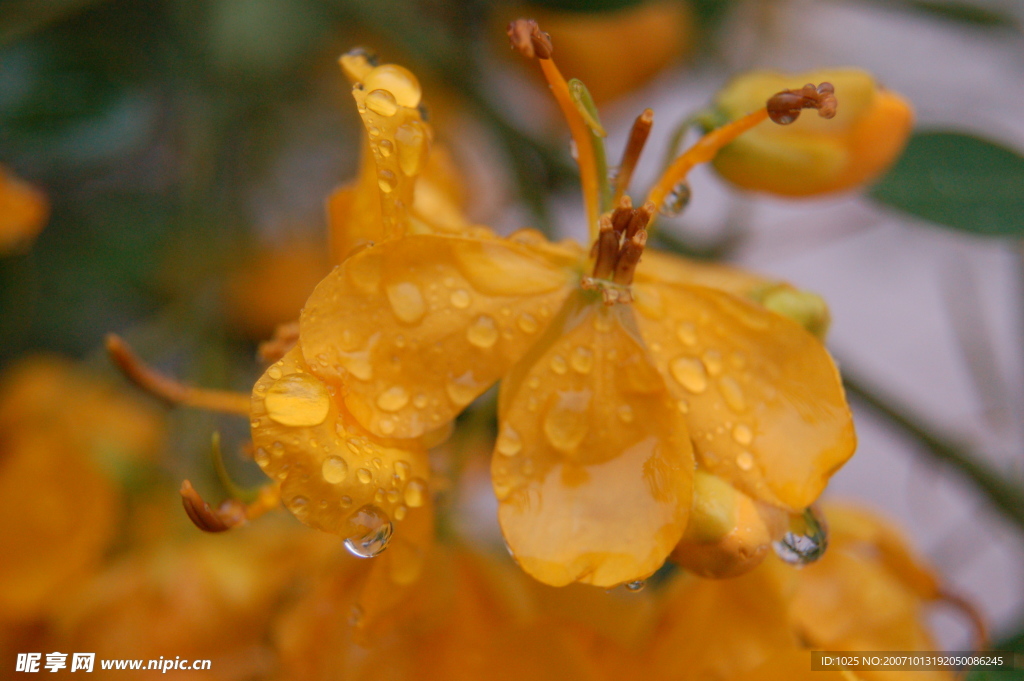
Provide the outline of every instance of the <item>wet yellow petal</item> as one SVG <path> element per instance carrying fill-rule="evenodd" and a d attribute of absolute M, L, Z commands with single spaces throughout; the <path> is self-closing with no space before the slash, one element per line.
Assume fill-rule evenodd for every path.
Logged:
<path fill-rule="evenodd" d="M 566 296 L 573 274 L 531 246 L 507 240 L 415 235 L 367 249 L 349 259 L 322 282 L 306 304 L 300 323 L 303 352 L 314 374 L 330 382 L 344 382 L 346 406 L 362 425 L 378 435 L 409 438 L 442 426 L 503 375 L 538 338 Z"/>
<path fill-rule="evenodd" d="M 604 307 L 599 300 L 589 303 L 579 292 L 567 304 L 545 339 L 518 365 L 502 388 L 498 434 L 492 465 L 492 479 L 499 502 L 499 519 L 508 546 L 525 571 L 544 583 L 557 586 L 577 581 L 607 587 L 647 577 L 660 567 L 683 533 L 690 505 L 693 459 L 683 420 L 637 336 L 630 306 Z"/>
<path fill-rule="evenodd" d="M 836 367 L 822 344 L 797 324 L 743 299 L 705 287 L 635 284 L 639 328 L 681 411 L 685 412 L 698 459 L 704 467 L 755 498 L 795 510 L 803 509 L 816 499 L 832 474 L 854 453 L 855 439 L 851 417 Z"/>
<path fill-rule="evenodd" d="M 637 268 L 635 281 L 644 283 L 686 284 L 703 286 L 728 292 L 738 296 L 745 297 L 763 287 L 778 284 L 776 281 L 748 271 L 720 264 L 692 260 L 671 254 L 648 249 L 643 254 L 642 265 Z"/>
<path fill-rule="evenodd" d="M 384 522 L 400 526 L 410 507 L 420 507 L 426 503 L 429 470 L 425 452 L 414 442 L 380 441 L 369 436 L 349 415 L 338 397 L 339 389 L 322 381 L 311 373 L 302 356 L 300 347 L 296 346 L 265 372 L 255 385 L 252 400 L 252 434 L 256 461 L 268 476 L 281 482 L 282 502 L 298 519 L 309 526 L 350 538 L 367 540 L 365 555 L 372 555 L 377 546 L 368 537 Z"/>

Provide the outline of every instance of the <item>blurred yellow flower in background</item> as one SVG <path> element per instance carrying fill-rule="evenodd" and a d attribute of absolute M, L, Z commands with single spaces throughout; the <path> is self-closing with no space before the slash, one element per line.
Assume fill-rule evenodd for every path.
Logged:
<path fill-rule="evenodd" d="M 0 165 L 0 256 L 13 252 L 31 243 L 46 223 L 50 210 L 48 201 L 42 192 L 19 179 L 4 167 Z"/>

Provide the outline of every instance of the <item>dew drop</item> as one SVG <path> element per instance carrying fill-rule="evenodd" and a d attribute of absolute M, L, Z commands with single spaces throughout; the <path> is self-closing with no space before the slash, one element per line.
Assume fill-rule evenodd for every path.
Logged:
<path fill-rule="evenodd" d="M 670 218 L 676 217 L 681 214 L 689 202 L 691 197 L 691 191 L 689 185 L 685 182 L 679 182 L 669 193 L 659 208 L 659 212 L 663 215 Z"/>
<path fill-rule="evenodd" d="M 396 506 L 393 513 L 395 520 L 400 521 L 404 520 L 407 515 L 408 511 L 408 507 L 401 504 Z"/>
<path fill-rule="evenodd" d="M 373 481 L 373 476 L 371 471 L 365 468 L 359 468 L 357 471 L 357 478 L 360 483 L 365 484 L 369 484 Z"/>
<path fill-rule="evenodd" d="M 365 106 L 370 110 L 382 116 L 389 117 L 397 113 L 399 107 L 397 101 L 392 93 L 383 89 L 375 89 L 367 94 L 365 100 Z"/>
<path fill-rule="evenodd" d="M 470 294 L 465 289 L 457 289 L 450 294 L 450 302 L 455 308 L 462 309 L 469 307 L 471 300 Z"/>
<path fill-rule="evenodd" d="M 696 328 L 694 324 L 690 322 L 683 322 L 678 325 L 676 333 L 679 340 L 686 345 L 693 346 L 697 343 L 697 339 Z"/>
<path fill-rule="evenodd" d="M 265 405 L 269 418 L 283 426 L 304 427 L 319 425 L 326 419 L 330 406 L 330 401 L 325 385 L 315 378 L 306 374 L 292 374 L 276 381 L 268 389 L 265 399 Z"/>
<path fill-rule="evenodd" d="M 427 395 L 423 393 L 417 393 L 413 399 L 413 404 L 415 408 L 420 409 L 424 409 L 429 403 Z"/>
<path fill-rule="evenodd" d="M 691 393 L 698 394 L 702 393 L 706 390 L 708 383 L 707 375 L 703 364 L 694 358 L 686 357 L 677 357 L 671 361 L 669 366 L 670 372 L 676 381 Z"/>
<path fill-rule="evenodd" d="M 445 386 L 446 392 L 452 403 L 459 407 L 467 405 L 481 393 L 484 386 L 480 385 L 475 379 L 472 371 L 468 371 L 457 377 L 449 377 Z"/>
<path fill-rule="evenodd" d="M 384 89 L 390 93 L 399 105 L 413 109 L 419 105 L 422 95 L 421 87 L 415 75 L 404 67 L 394 64 L 384 64 L 377 67 L 367 73 L 363 80 L 364 87 L 368 90 Z"/>
<path fill-rule="evenodd" d="M 632 592 L 639 592 L 643 590 L 646 586 L 646 580 L 641 579 L 639 580 L 632 581 L 625 584 L 626 589 Z"/>
<path fill-rule="evenodd" d="M 348 467 L 346 463 L 341 457 L 335 456 L 330 456 L 324 460 L 321 469 L 322 476 L 327 483 L 336 484 L 343 482 L 347 476 L 348 471 Z"/>
<path fill-rule="evenodd" d="M 385 159 L 390 157 L 394 150 L 394 146 L 392 142 L 387 139 L 383 139 L 378 143 L 377 148 L 381 155 Z"/>
<path fill-rule="evenodd" d="M 395 140 L 397 144 L 398 160 L 402 173 L 409 177 L 417 175 L 421 170 L 425 162 L 427 154 L 427 135 L 424 127 L 419 121 L 410 121 L 398 127 L 395 134 Z"/>
<path fill-rule="evenodd" d="M 397 460 L 394 465 L 395 474 L 399 480 L 407 480 L 411 472 L 411 465 L 407 462 L 403 460 Z"/>
<path fill-rule="evenodd" d="M 409 402 L 409 396 L 406 390 L 400 386 L 392 386 L 378 395 L 376 401 L 377 406 L 384 411 L 393 412 L 397 412 L 406 406 Z"/>
<path fill-rule="evenodd" d="M 367 558 L 375 557 L 386 549 L 391 538 L 393 530 L 393 526 L 390 519 L 384 511 L 374 505 L 368 504 L 361 507 L 351 515 L 347 522 L 344 544 L 347 550 L 356 557 Z"/>
<path fill-rule="evenodd" d="M 399 501 L 400 496 L 400 492 L 396 489 L 389 489 L 386 494 L 386 498 L 389 503 L 394 504 Z"/>
<path fill-rule="evenodd" d="M 261 447 L 257 448 L 254 454 L 254 460 L 261 468 L 265 468 L 269 464 L 270 460 L 270 456 L 266 449 Z"/>
<path fill-rule="evenodd" d="M 350 496 L 345 495 L 340 498 L 340 503 L 343 508 L 350 508 L 354 502 Z"/>
<path fill-rule="evenodd" d="M 467 339 L 473 345 L 479 348 L 484 349 L 492 347 L 498 339 L 499 333 L 496 322 L 492 317 L 485 315 L 480 315 L 473 321 L 467 329 Z"/>
<path fill-rule="evenodd" d="M 799 514 L 790 515 L 788 530 L 780 540 L 773 542 L 773 548 L 776 554 L 784 561 L 792 565 L 801 566 L 811 563 L 822 557 L 828 545 L 827 526 L 823 518 L 813 507 L 809 507 Z"/>
<path fill-rule="evenodd" d="M 522 450 L 522 442 L 517 432 L 506 424 L 502 428 L 501 432 L 496 442 L 496 449 L 500 454 L 510 457 L 517 455 Z"/>
<path fill-rule="evenodd" d="M 519 329 L 525 333 L 532 334 L 538 330 L 539 326 L 536 319 L 528 313 L 523 312 L 517 317 L 517 325 Z"/>
<path fill-rule="evenodd" d="M 397 179 L 394 173 L 387 169 L 383 169 L 378 172 L 378 187 L 383 193 L 388 194 L 395 190 L 397 184 Z"/>
<path fill-rule="evenodd" d="M 739 383 L 734 379 L 727 375 L 719 380 L 719 386 L 722 396 L 729 408 L 736 412 L 742 412 L 746 407 L 746 400 L 742 389 Z"/>
<path fill-rule="evenodd" d="M 404 323 L 413 324 L 421 320 L 426 312 L 427 306 L 421 291 L 417 285 L 411 282 L 400 282 L 386 286 L 386 293 L 392 310 L 397 318 Z"/>
<path fill-rule="evenodd" d="M 632 408 L 628 404 L 623 404 L 618 407 L 616 411 L 619 420 L 625 423 L 631 423 L 634 419 L 634 413 Z"/>
<path fill-rule="evenodd" d="M 280 379 L 282 375 L 281 369 L 277 366 L 271 366 L 267 373 L 270 378 L 274 380 Z"/>
<path fill-rule="evenodd" d="M 557 449 L 564 452 L 572 452 L 577 448 L 587 434 L 588 424 L 588 415 L 591 396 L 590 391 L 560 391 L 557 396 L 557 400 L 546 413 L 543 420 L 543 430 L 550 444 Z"/>
<path fill-rule="evenodd" d="M 733 428 L 732 433 L 733 439 L 738 443 L 742 445 L 748 445 L 752 442 L 753 434 L 751 428 L 745 424 L 738 424 Z"/>
<path fill-rule="evenodd" d="M 593 352 L 588 348 L 581 346 L 577 346 L 570 355 L 570 361 L 573 369 L 579 373 L 586 374 L 590 372 L 593 366 Z"/>
<path fill-rule="evenodd" d="M 736 456 L 736 464 L 738 468 L 744 471 L 749 471 L 753 469 L 754 465 L 754 460 L 753 455 L 749 452 L 745 451 Z"/>
<path fill-rule="evenodd" d="M 712 376 L 717 376 L 722 372 L 723 366 L 723 362 L 721 353 L 713 349 L 709 349 L 703 354 L 702 359 L 708 374 Z"/>
<path fill-rule="evenodd" d="M 298 495 L 293 497 L 287 502 L 287 506 L 293 514 L 300 514 L 306 512 L 308 505 L 308 499 L 304 496 Z"/>
<path fill-rule="evenodd" d="M 560 375 L 564 375 L 568 370 L 568 364 L 565 359 L 565 358 L 560 355 L 556 355 L 551 359 L 550 366 L 551 370 Z"/>
<path fill-rule="evenodd" d="M 425 503 L 428 491 L 427 483 L 422 478 L 414 478 L 407 483 L 403 494 L 403 498 L 406 505 L 411 508 L 416 508 L 421 507 Z"/>

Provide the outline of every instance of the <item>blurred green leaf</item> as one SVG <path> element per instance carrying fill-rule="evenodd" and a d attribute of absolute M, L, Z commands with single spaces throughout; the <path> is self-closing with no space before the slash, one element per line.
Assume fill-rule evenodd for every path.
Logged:
<path fill-rule="evenodd" d="M 882 203 L 935 223 L 980 235 L 1003 236 L 1024 236 L 1024 155 L 975 136 L 950 132 L 926 132 L 913 135 L 907 148 L 900 160 L 872 191 L 872 196 Z"/>
<path fill-rule="evenodd" d="M 977 26 L 997 28 L 1008 28 L 1016 27 L 1017 23 L 1012 16 L 992 8 L 966 2 L 946 2 L 934 0 L 906 0 L 906 4 L 921 11 L 946 19 Z"/>

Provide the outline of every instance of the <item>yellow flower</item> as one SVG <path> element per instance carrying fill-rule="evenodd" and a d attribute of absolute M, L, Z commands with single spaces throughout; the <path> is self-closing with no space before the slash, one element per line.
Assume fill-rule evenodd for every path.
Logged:
<path fill-rule="evenodd" d="M 732 121 L 757 106 L 773 93 L 793 82 L 831 82 L 841 103 L 833 120 L 825 122 L 814 117 L 805 117 L 786 127 L 762 126 L 731 143 L 718 154 L 712 164 L 720 175 L 739 187 L 793 197 L 810 196 L 856 188 L 872 181 L 886 171 L 903 150 L 913 125 L 913 112 L 908 102 L 896 93 L 880 88 L 870 74 L 856 68 L 825 70 L 796 75 L 788 75 L 772 72 L 754 72 L 738 77 L 717 95 L 713 117 Z"/>
<path fill-rule="evenodd" d="M 49 214 L 49 206 L 45 197 L 41 192 L 20 180 L 0 165 L 0 255 L 7 254 L 32 241 L 45 224 Z"/>
<path fill-rule="evenodd" d="M 558 36 L 559 61 L 564 72 L 589 84 L 595 102 L 602 103 L 624 95 L 644 85 L 666 67 L 689 53 L 695 40 L 692 12 L 687 3 L 670 0 L 648 0 L 613 10 L 587 11 L 560 10 L 536 4 L 513 7 L 501 13 L 506 21 L 524 15 L 534 16 L 551 33 Z"/>
<path fill-rule="evenodd" d="M 47 612 L 60 603 L 70 587 L 97 568 L 116 531 L 120 497 L 109 470 L 127 462 L 153 457 L 163 438 L 163 425 L 152 410 L 119 394 L 75 368 L 70 362 L 50 357 L 27 359 L 11 368 L 0 385 L 0 495 L 5 500 L 0 510 L 0 521 L 5 529 L 0 547 L 0 620 L 31 618 Z"/>
<path fill-rule="evenodd" d="M 530 22 L 516 22 L 509 30 L 520 51 L 537 56 L 573 132 L 579 154 L 587 216 L 595 242 L 591 253 L 572 242 L 553 244 L 528 229 L 502 240 L 484 228 L 466 227 L 444 233 L 417 215 L 412 186 L 423 166 L 423 146 L 403 150 L 402 127 L 415 122 L 418 96 L 395 105 L 410 89 L 403 69 L 394 95 L 370 88 L 373 73 L 357 54 L 346 67 L 362 79 L 353 90 L 368 130 L 382 209 L 379 223 L 357 215 L 345 237 L 380 242 L 354 251 L 313 293 L 300 316 L 298 355 L 279 374 L 296 376 L 296 391 L 283 390 L 309 404 L 288 403 L 302 413 L 290 431 L 294 444 L 282 461 L 313 460 L 298 473 L 288 470 L 284 476 L 310 476 L 303 488 L 332 489 L 317 477 L 322 448 L 350 462 L 342 442 L 353 428 L 344 413 L 376 438 L 416 439 L 448 422 L 495 381 L 503 378 L 492 476 L 504 536 L 520 565 L 537 579 L 556 586 L 578 581 L 605 587 L 641 579 L 655 572 L 682 537 L 690 511 L 694 462 L 760 502 L 799 512 L 818 496 L 831 474 L 852 454 L 855 439 L 836 369 L 820 342 L 797 324 L 737 295 L 765 282 L 721 268 L 691 266 L 674 258 L 645 254 L 652 267 L 637 269 L 653 214 L 695 163 L 708 159 L 726 142 L 769 116 L 766 108 L 714 133 L 677 161 L 637 210 L 624 195 L 604 212 L 592 123 L 551 59 L 551 43 Z M 254 392 L 254 418 L 261 417 L 262 392 L 275 390 L 266 376 Z M 310 519 L 325 496 L 322 492 L 302 499 Z M 627 183 L 634 157 L 620 168 L 619 195 Z M 253 438 L 265 450 L 268 440 L 260 423 Z M 397 160 L 411 152 L 418 164 L 402 166 Z M 360 494 L 366 499 L 380 482 L 375 478 Z M 387 476 L 392 455 L 378 455 Z M 340 438 L 328 438 L 338 424 Z"/>

